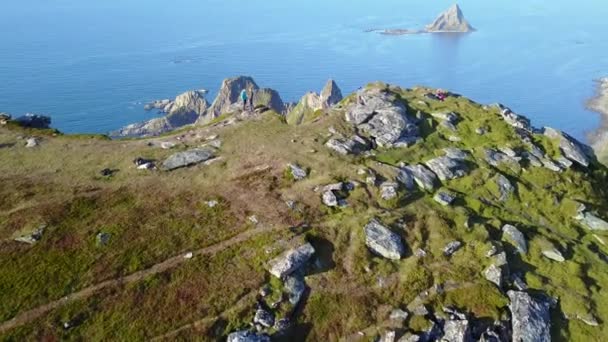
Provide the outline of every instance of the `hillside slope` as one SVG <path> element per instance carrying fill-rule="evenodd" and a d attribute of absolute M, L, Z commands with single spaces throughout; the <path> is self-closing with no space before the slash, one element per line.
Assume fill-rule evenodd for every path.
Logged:
<path fill-rule="evenodd" d="M 406 89 L 375 82 L 299 125 L 287 125 L 284 116 L 260 108 L 256 113 L 225 113 L 212 122 L 155 138 L 136 140 L 109 140 L 98 137 L 65 135 L 19 127 L 11 123 L 0 127 L 0 241 L 0 338 L 4 340 L 217 340 L 244 341 L 291 340 L 327 341 L 362 340 L 405 341 L 443 339 L 454 341 L 561 340 L 599 340 L 608 335 L 608 294 L 602 289 L 608 285 L 608 222 L 607 169 L 596 161 L 589 148 L 557 130 L 532 128 L 527 120 L 501 105 L 484 106 L 452 93 L 442 102 L 427 88 Z M 25 147 L 27 138 L 37 136 L 36 147 Z"/>

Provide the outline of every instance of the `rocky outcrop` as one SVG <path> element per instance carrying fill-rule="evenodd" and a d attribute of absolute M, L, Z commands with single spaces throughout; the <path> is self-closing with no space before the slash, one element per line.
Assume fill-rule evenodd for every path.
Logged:
<path fill-rule="evenodd" d="M 511 311 L 512 319 L 512 341 L 519 341 L 542 342 L 551 342 L 551 337 L 550 328 L 551 330 L 550 314 L 549 310 L 550 306 L 547 301 L 536 299 L 532 297 L 526 292 L 508 291 L 507 295 L 510 299 L 509 307 Z"/>
<path fill-rule="evenodd" d="M 495 182 L 498 187 L 500 195 L 498 199 L 502 202 L 506 201 L 508 198 L 514 191 L 515 190 L 508 178 L 507 178 L 503 175 L 499 173 L 498 173 L 495 179 Z"/>
<path fill-rule="evenodd" d="M 444 324 L 443 330 L 444 334 L 440 341 L 447 342 L 471 342 L 472 340 L 470 330 L 469 321 L 465 319 L 460 320 L 447 320 Z"/>
<path fill-rule="evenodd" d="M 289 171 L 294 180 L 298 181 L 303 179 L 307 177 L 307 171 L 298 165 L 293 163 L 289 164 L 288 165 Z"/>
<path fill-rule="evenodd" d="M 204 162 L 211 159 L 215 157 L 215 153 L 212 149 L 208 148 L 201 148 L 199 149 L 194 149 L 182 152 L 175 153 L 165 160 L 162 165 L 162 169 L 168 171 L 174 170 L 176 169 L 194 165 Z"/>
<path fill-rule="evenodd" d="M 36 114 L 28 113 L 24 115 L 16 118 L 13 120 L 20 125 L 24 127 L 40 129 L 49 129 L 51 122 L 51 118 L 47 116 Z"/>
<path fill-rule="evenodd" d="M 320 93 L 310 92 L 304 95 L 296 106 L 287 113 L 286 118 L 287 123 L 293 125 L 298 125 L 311 119 L 316 111 L 328 109 L 340 102 L 343 99 L 341 91 L 335 81 L 329 79 Z"/>
<path fill-rule="evenodd" d="M 458 5 L 455 4 L 448 9 L 437 17 L 434 22 L 426 26 L 426 32 L 471 32 L 475 30 L 467 21 Z"/>
<path fill-rule="evenodd" d="M 325 145 L 327 147 L 333 150 L 342 155 L 355 154 L 353 155 L 359 154 L 370 149 L 371 147 L 368 141 L 358 135 L 354 135 L 349 138 L 338 137 L 329 139 Z"/>
<path fill-rule="evenodd" d="M 368 248 L 374 253 L 388 259 L 398 260 L 402 258 L 405 253 L 405 248 L 401 239 L 398 235 L 383 225 L 377 219 L 372 219 L 364 228 L 366 239 L 365 241 Z"/>
<path fill-rule="evenodd" d="M 352 123 L 357 129 L 370 135 L 378 146 L 385 147 L 392 147 L 396 144 L 402 142 L 406 145 L 419 140 L 419 131 L 416 119 L 408 116 L 406 105 L 384 89 L 373 88 L 358 91 L 356 103 L 346 110 L 346 121 Z"/>
<path fill-rule="evenodd" d="M 467 173 L 467 168 L 465 164 L 460 160 L 451 158 L 447 156 L 443 156 L 429 160 L 425 164 L 430 170 L 434 172 L 441 181 L 451 180 L 465 176 Z"/>
<path fill-rule="evenodd" d="M 595 231 L 608 231 L 608 222 L 591 213 L 587 212 L 580 212 L 575 218 L 582 226 L 590 230 Z"/>
<path fill-rule="evenodd" d="M 604 77 L 596 81 L 597 86 L 595 96 L 588 101 L 587 108 L 600 114 L 602 118 L 602 125 L 589 137 L 593 148 L 598 157 L 598 159 L 606 165 L 608 165 L 608 77 Z"/>
<path fill-rule="evenodd" d="M 251 90 L 256 91 L 260 88 L 251 77 L 243 76 L 237 76 L 239 77 L 229 78 L 224 80 L 216 97 L 212 104 L 205 114 L 205 115 L 197 120 L 196 124 L 204 124 L 218 117 L 223 114 L 231 113 L 242 109 L 242 104 L 240 97 L 242 90 Z"/>
<path fill-rule="evenodd" d="M 443 252 L 444 256 L 448 257 L 452 255 L 462 247 L 462 242 L 461 242 L 457 240 L 449 243 L 445 246 Z"/>
<path fill-rule="evenodd" d="M 270 261 L 268 267 L 269 272 L 276 277 L 282 279 L 299 269 L 314 255 L 315 251 L 314 247 L 310 243 L 306 243 L 298 247 L 287 251 L 280 256 Z"/>
<path fill-rule="evenodd" d="M 265 107 L 276 112 L 276 113 L 280 114 L 284 113 L 285 109 L 285 105 L 279 94 L 276 90 L 269 88 L 263 88 L 254 92 L 253 105 L 257 108 L 261 107 Z"/>
<path fill-rule="evenodd" d="M 443 191 L 438 191 L 433 198 L 435 202 L 436 202 L 444 206 L 448 206 L 452 204 L 455 201 L 456 197 L 451 193 Z"/>
<path fill-rule="evenodd" d="M 559 146 L 561 151 L 566 158 L 584 167 L 588 167 L 591 161 L 589 156 L 587 155 L 585 151 L 588 151 L 588 147 L 585 146 L 581 143 L 567 134 L 554 129 L 549 127 L 544 127 L 544 135 L 552 139 L 559 141 Z"/>

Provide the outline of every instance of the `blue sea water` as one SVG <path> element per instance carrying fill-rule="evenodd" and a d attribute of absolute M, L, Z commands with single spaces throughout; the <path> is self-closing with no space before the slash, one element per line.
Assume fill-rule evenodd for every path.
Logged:
<path fill-rule="evenodd" d="M 580 138 L 599 124 L 598 115 L 585 110 L 584 103 L 594 92 L 593 79 L 608 75 L 608 3 L 604 0 L 535 0 L 521 1 L 499 0 L 463 0 L 459 3 L 466 17 L 478 31 L 467 35 L 433 35 L 387 36 L 363 32 L 371 28 L 421 28 L 453 3 L 445 0 L 331 0 L 286 1 L 282 0 L 97 0 L 2 0 L 0 15 L 0 110 L 17 115 L 30 112 L 52 115 L 54 127 L 66 132 L 107 132 L 126 124 L 151 118 L 156 114 L 143 112 L 145 102 L 161 98 L 172 98 L 185 90 L 205 88 L 210 90 L 210 101 L 224 78 L 243 74 L 253 76 L 259 85 L 278 89 L 285 101 L 296 101 L 308 90 L 319 90 L 328 78 L 334 78 L 346 94 L 375 79 L 406 86 L 425 85 L 449 89 L 483 103 L 501 102 L 530 117 L 536 126 L 549 125 L 566 130 Z"/>

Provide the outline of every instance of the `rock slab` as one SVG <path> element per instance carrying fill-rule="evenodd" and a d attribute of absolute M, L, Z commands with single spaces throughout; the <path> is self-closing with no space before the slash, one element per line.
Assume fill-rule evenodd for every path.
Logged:
<path fill-rule="evenodd" d="M 383 225 L 377 219 L 372 219 L 364 228 L 366 239 L 366 246 L 374 253 L 388 259 L 397 260 L 401 259 L 405 252 L 405 248 L 400 237 Z"/>

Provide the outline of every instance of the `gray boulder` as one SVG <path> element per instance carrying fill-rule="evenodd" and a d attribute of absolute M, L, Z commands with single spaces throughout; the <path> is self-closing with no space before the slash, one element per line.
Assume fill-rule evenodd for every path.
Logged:
<path fill-rule="evenodd" d="M 469 153 L 461 149 L 450 147 L 448 148 L 444 148 L 443 151 L 445 152 L 445 156 L 451 159 L 459 161 L 464 161 L 469 155 Z"/>
<path fill-rule="evenodd" d="M 494 264 L 493 264 L 484 270 L 483 274 L 486 279 L 491 282 L 495 284 L 498 288 L 502 288 L 504 276 L 503 272 L 503 268 Z"/>
<path fill-rule="evenodd" d="M 346 139 L 342 138 L 333 138 L 327 141 L 326 146 L 327 147 L 343 155 L 353 154 L 357 154 L 361 153 L 370 149 L 369 143 L 364 139 L 357 135 L 355 135 L 350 138 Z"/>
<path fill-rule="evenodd" d="M 27 148 L 31 148 L 38 147 L 40 143 L 40 139 L 36 137 L 31 137 L 26 140 L 26 143 L 25 147 Z"/>
<path fill-rule="evenodd" d="M 417 138 L 419 134 L 415 119 L 408 116 L 405 104 L 397 100 L 395 96 L 382 89 L 365 89 L 357 93 L 357 102 L 346 111 L 346 120 L 356 126 L 360 130 L 368 134 L 373 137 L 377 145 L 384 147 L 392 147 L 396 142 L 405 137 L 413 138 Z"/>
<path fill-rule="evenodd" d="M 409 315 L 408 312 L 401 309 L 393 309 L 395 310 L 391 311 L 390 316 L 389 315 L 390 320 L 402 323 L 406 321 Z"/>
<path fill-rule="evenodd" d="M 327 190 L 323 192 L 322 197 L 322 203 L 329 207 L 337 207 L 339 203 L 336 194 L 331 190 Z"/>
<path fill-rule="evenodd" d="M 447 320 L 444 325 L 443 330 L 444 330 L 444 334 L 440 341 L 444 342 L 468 342 L 472 341 L 469 324 L 469 320 Z"/>
<path fill-rule="evenodd" d="M 581 212 L 574 218 L 584 227 L 590 230 L 595 231 L 608 231 L 608 222 L 602 219 L 591 213 L 587 212 Z"/>
<path fill-rule="evenodd" d="M 292 176 L 294 180 L 298 181 L 303 179 L 307 177 L 307 171 L 302 168 L 299 165 L 291 163 L 293 164 L 288 164 L 289 169 Z"/>
<path fill-rule="evenodd" d="M 585 146 L 579 142 L 575 139 L 565 133 L 559 131 L 549 127 L 544 127 L 544 135 L 550 138 L 555 140 L 559 140 L 560 149 L 563 155 L 568 159 L 581 165 L 581 166 L 588 167 L 590 163 L 590 158 L 586 155 L 585 150 Z"/>
<path fill-rule="evenodd" d="M 527 254 L 527 241 L 523 233 L 514 226 L 507 224 L 502 227 L 503 234 L 503 238 L 512 244 L 520 254 Z"/>
<path fill-rule="evenodd" d="M 293 305 L 297 305 L 300 300 L 306 289 L 306 285 L 303 276 L 298 272 L 294 273 L 294 274 L 287 276 L 284 282 L 284 289 L 288 297 L 289 302 Z"/>
<path fill-rule="evenodd" d="M 452 204 L 456 198 L 453 194 L 446 192 L 442 191 L 438 191 L 433 198 L 436 202 L 444 206 L 448 206 Z"/>
<path fill-rule="evenodd" d="M 364 228 L 366 239 L 366 244 L 369 249 L 376 254 L 385 258 L 395 260 L 400 260 L 405 253 L 405 248 L 400 237 L 383 225 L 377 219 L 372 219 Z"/>
<path fill-rule="evenodd" d="M 282 279 L 304 266 L 309 259 L 314 255 L 315 251 L 314 247 L 310 243 L 306 243 L 296 248 L 291 249 L 269 262 L 268 267 L 269 272 L 276 277 Z"/>
<path fill-rule="evenodd" d="M 169 171 L 184 167 L 198 164 L 206 161 L 211 159 L 215 157 L 215 153 L 212 149 L 208 148 L 201 148 L 199 149 L 194 149 L 182 152 L 179 152 L 172 155 L 163 162 L 162 167 L 164 170 Z"/>
<path fill-rule="evenodd" d="M 503 202 L 507 200 L 509 196 L 513 193 L 515 189 L 514 188 L 510 181 L 503 175 L 499 173 L 498 173 L 495 180 L 496 184 L 499 188 L 500 196 L 499 200 Z"/>
<path fill-rule="evenodd" d="M 415 165 L 411 165 L 403 167 L 403 170 L 411 175 L 411 176 L 421 189 L 428 191 L 434 190 L 437 182 L 437 179 L 435 174 L 423 166 L 419 164 Z"/>
<path fill-rule="evenodd" d="M 512 315 L 512 341 L 540 342 L 551 342 L 551 329 L 550 314 L 549 310 L 550 306 L 548 302 L 543 300 L 539 300 L 531 297 L 528 293 L 516 291 L 508 291 L 507 294 L 510 299 L 509 307 Z"/>
<path fill-rule="evenodd" d="M 14 240 L 18 242 L 20 242 L 28 244 L 34 244 L 42 239 L 43 234 L 47 227 L 44 223 L 43 225 L 38 226 L 37 228 L 32 231 L 28 233 L 15 238 Z"/>
<path fill-rule="evenodd" d="M 549 259 L 560 263 L 565 261 L 565 259 L 561 253 L 560 251 L 555 248 L 549 248 L 541 251 L 542 255 Z"/>
<path fill-rule="evenodd" d="M 229 334 L 227 338 L 227 342 L 270 342 L 271 340 L 269 336 L 264 334 L 259 334 L 252 332 L 244 330 L 245 331 L 239 331 Z"/>
<path fill-rule="evenodd" d="M 51 118 L 47 116 L 30 113 L 24 115 L 13 120 L 20 125 L 24 127 L 40 129 L 49 129 L 51 122 Z"/>
<path fill-rule="evenodd" d="M 254 318 L 254 323 L 260 324 L 264 327 L 269 328 L 273 327 L 275 322 L 275 318 L 273 313 L 261 308 L 257 310 L 256 311 Z"/>
<path fill-rule="evenodd" d="M 456 240 L 449 243 L 445 246 L 443 252 L 444 256 L 448 257 L 452 255 L 462 247 L 462 243 L 461 242 Z"/>
<path fill-rule="evenodd" d="M 396 179 L 399 183 L 403 184 L 405 188 L 409 190 L 413 190 L 415 187 L 415 181 L 412 173 L 408 171 L 401 169 L 397 169 L 396 172 Z"/>
<path fill-rule="evenodd" d="M 505 153 L 500 152 L 493 149 L 484 149 L 485 157 L 486 162 L 494 167 L 498 167 L 502 164 L 518 164 L 518 160 L 505 154 Z"/>
<path fill-rule="evenodd" d="M 462 177 L 466 175 L 467 171 L 466 165 L 460 160 L 449 158 L 451 157 L 443 156 L 429 160 L 425 164 L 430 170 L 434 172 L 441 181 L 444 181 Z"/>
<path fill-rule="evenodd" d="M 380 190 L 381 198 L 384 200 L 391 200 L 397 197 L 398 185 L 397 183 L 391 182 L 385 182 L 380 185 Z"/>

